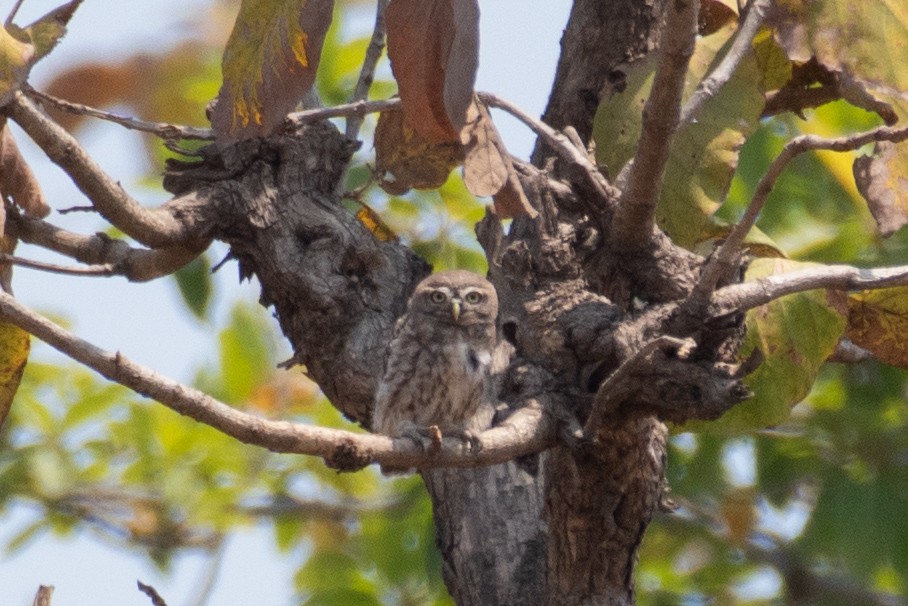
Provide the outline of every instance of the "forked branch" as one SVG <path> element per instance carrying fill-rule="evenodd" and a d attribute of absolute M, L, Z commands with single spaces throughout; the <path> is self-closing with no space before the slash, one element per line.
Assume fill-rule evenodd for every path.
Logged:
<path fill-rule="evenodd" d="M 899 128 L 881 127 L 873 130 L 839 138 L 825 138 L 813 135 L 803 135 L 790 140 L 770 165 L 766 172 L 760 180 L 744 214 L 724 242 L 705 265 L 697 284 L 691 294 L 690 301 L 694 307 L 703 306 L 718 283 L 734 265 L 734 261 L 740 253 L 744 240 L 754 225 L 768 197 L 780 176 L 791 161 L 803 153 L 814 150 L 852 151 L 873 142 L 887 141 L 896 143 L 908 140 L 908 127 Z"/>
<path fill-rule="evenodd" d="M 113 225 L 142 244 L 152 247 L 183 245 L 189 238 L 186 225 L 170 213 L 162 209 L 150 210 L 145 208 L 125 191 L 122 186 L 108 175 L 103 170 L 68 132 L 45 115 L 23 93 L 16 93 L 7 107 L 9 114 L 52 160 L 68 174 L 79 188 L 91 201 L 100 214 Z"/>

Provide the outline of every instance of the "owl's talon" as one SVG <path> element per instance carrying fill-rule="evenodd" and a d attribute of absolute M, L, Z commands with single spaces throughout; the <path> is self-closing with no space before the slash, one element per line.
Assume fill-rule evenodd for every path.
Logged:
<path fill-rule="evenodd" d="M 483 448 L 483 445 L 480 433 L 472 430 L 457 430 L 448 432 L 448 436 L 457 438 L 466 443 L 468 449 L 471 454 L 477 454 L 481 452 Z"/>
<path fill-rule="evenodd" d="M 436 424 L 428 427 L 421 427 L 414 425 L 410 425 L 401 431 L 400 436 L 408 439 L 415 443 L 424 453 L 433 453 L 439 451 L 442 443 L 442 433 Z"/>

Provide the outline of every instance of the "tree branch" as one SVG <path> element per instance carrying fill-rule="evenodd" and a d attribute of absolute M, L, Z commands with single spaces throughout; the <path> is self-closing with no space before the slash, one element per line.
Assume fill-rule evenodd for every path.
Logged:
<path fill-rule="evenodd" d="M 215 137 L 211 129 L 191 127 L 159 122 L 150 122 L 103 111 L 85 105 L 67 101 L 37 90 L 29 86 L 24 86 L 23 90 L 26 95 L 44 104 L 50 105 L 59 110 L 69 113 L 88 116 L 115 123 L 131 130 L 135 130 L 152 134 L 166 141 L 173 141 L 182 139 L 201 140 L 214 140 Z"/>
<path fill-rule="evenodd" d="M 654 225 L 654 215 L 673 138 L 679 122 L 681 102 L 688 65 L 693 52 L 696 33 L 699 0 L 675 0 L 669 3 L 669 12 L 660 43 L 661 54 L 651 92 L 643 109 L 642 132 L 613 223 L 611 234 L 613 248 L 629 251 L 639 250 L 651 242 Z"/>
<path fill-rule="evenodd" d="M 126 193 L 122 186 L 105 173 L 101 168 L 68 132 L 48 118 L 26 97 L 21 92 L 15 94 L 12 101 L 7 105 L 7 112 L 43 150 L 49 158 L 67 173 L 105 219 L 131 237 L 149 247 L 170 246 L 186 242 L 191 236 L 187 231 L 187 226 L 168 211 L 160 209 L 150 210 L 145 208 Z"/>
<path fill-rule="evenodd" d="M 208 246 L 208 240 L 196 247 L 177 246 L 150 250 L 130 247 L 126 242 L 112 238 L 102 233 L 89 236 L 68 231 L 41 220 L 10 213 L 6 218 L 15 235 L 25 242 L 43 247 L 91 266 L 110 267 L 110 274 L 99 272 L 93 275 L 121 275 L 132 281 L 139 282 L 148 281 L 175 272 L 198 256 Z"/>
<path fill-rule="evenodd" d="M 618 190 L 611 186 L 595 165 L 590 161 L 585 150 L 574 145 L 566 135 L 557 131 L 540 120 L 532 117 L 516 105 L 491 93 L 481 92 L 476 94 L 482 102 L 491 107 L 502 109 L 516 118 L 527 126 L 538 136 L 551 146 L 562 159 L 568 163 L 579 168 L 587 184 L 600 198 L 602 203 L 611 206 L 620 194 Z"/>
<path fill-rule="evenodd" d="M 694 121 L 705 103 L 717 94 L 733 75 L 744 58 L 753 51 L 752 44 L 754 37 L 764 22 L 772 0 L 754 0 L 747 5 L 747 14 L 743 23 L 735 35 L 735 39 L 726 55 L 711 73 L 701 81 L 696 90 L 691 96 L 683 107 L 679 121 L 679 127 Z"/>
<path fill-rule="evenodd" d="M 763 305 L 788 294 L 824 288 L 843 290 L 869 290 L 908 285 L 908 266 L 868 269 L 842 265 L 832 265 L 824 267 L 806 269 L 765 277 L 755 281 L 730 285 L 716 291 L 712 297 L 712 304 L 719 314 L 734 311 L 744 311 Z"/>
<path fill-rule="evenodd" d="M 759 182 L 752 198 L 744 214 L 724 242 L 705 265 L 697 284 L 690 295 L 690 305 L 696 307 L 705 304 L 716 285 L 737 264 L 733 263 L 740 253 L 743 242 L 754 224 L 777 180 L 791 161 L 801 154 L 811 150 L 852 151 L 872 142 L 888 141 L 897 143 L 908 139 L 908 127 L 899 128 L 881 127 L 874 130 L 838 138 L 825 138 L 813 135 L 803 135 L 790 140 L 771 164 Z"/>
<path fill-rule="evenodd" d="M 386 30 L 384 18 L 384 12 L 390 0 L 377 0 L 375 24 L 373 31 L 353 94 L 351 98 L 351 102 L 365 101 L 368 97 L 369 90 L 373 82 L 375 70 L 385 46 L 385 40 Z M 353 114 L 347 118 L 345 133 L 349 139 L 357 139 L 363 119 L 362 115 Z"/>
<path fill-rule="evenodd" d="M 111 264 L 91 265 L 84 267 L 76 267 L 66 266 L 36 261 L 4 253 L 0 253 L 0 263 L 8 263 L 12 265 L 65 275 L 94 276 L 108 277 L 115 274 L 114 268 Z"/>
<path fill-rule="evenodd" d="M 244 443 L 260 446 L 275 452 L 320 456 L 333 466 L 348 470 L 357 469 L 374 462 L 396 468 L 471 467 L 491 465 L 543 450 L 554 442 L 554 426 L 536 401 L 481 435 L 483 450 L 475 455 L 461 440 L 445 439 L 439 451 L 427 454 L 409 439 L 358 433 L 288 422 L 267 420 L 238 410 L 202 392 L 169 379 L 116 353 L 107 352 L 83 340 L 28 309 L 8 294 L 0 293 L 0 317 L 44 341 L 62 353 L 95 370 L 105 377 L 157 401 L 178 413 L 210 426 Z"/>

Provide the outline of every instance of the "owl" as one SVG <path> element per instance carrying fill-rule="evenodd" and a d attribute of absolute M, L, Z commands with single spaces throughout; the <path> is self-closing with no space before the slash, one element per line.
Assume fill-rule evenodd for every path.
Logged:
<path fill-rule="evenodd" d="M 405 435 L 422 444 L 418 436 L 445 435 L 466 439 L 475 450 L 481 446 L 476 435 L 491 424 L 495 396 L 491 376 L 498 338 L 496 324 L 499 303 L 494 286 L 484 278 L 468 271 L 456 270 L 432 275 L 418 284 L 408 303 L 406 313 L 398 320 L 389 349 L 384 375 L 377 390 L 373 418 L 373 430 L 391 436 Z"/>

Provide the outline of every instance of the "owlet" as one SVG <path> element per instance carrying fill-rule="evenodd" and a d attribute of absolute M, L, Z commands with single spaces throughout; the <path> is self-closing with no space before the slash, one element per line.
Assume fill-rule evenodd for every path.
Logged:
<path fill-rule="evenodd" d="M 373 419 L 373 430 L 390 436 L 407 435 L 415 438 L 414 433 L 425 433 L 425 429 L 435 425 L 443 434 L 468 438 L 476 448 L 475 434 L 490 425 L 495 394 L 492 386 L 491 369 L 498 340 L 496 326 L 498 299 L 493 284 L 480 276 L 467 271 L 455 270 L 432 275 L 419 283 L 408 303 L 406 312 L 398 321 L 390 346 L 384 374 L 377 391 Z"/>

